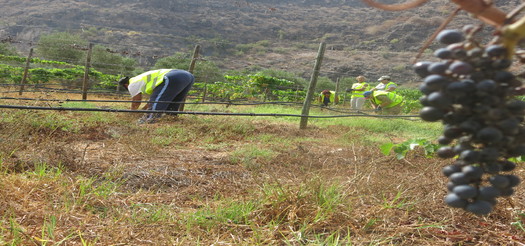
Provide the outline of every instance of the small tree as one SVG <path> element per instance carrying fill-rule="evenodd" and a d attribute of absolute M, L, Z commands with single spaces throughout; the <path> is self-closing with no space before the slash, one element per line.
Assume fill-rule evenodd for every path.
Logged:
<path fill-rule="evenodd" d="M 318 78 L 316 89 L 316 91 L 320 92 L 324 90 L 329 90 L 334 91 L 336 86 L 334 81 L 327 77 L 321 76 Z"/>
<path fill-rule="evenodd" d="M 7 43 L 0 43 L 0 54 L 3 55 L 9 56 L 13 56 L 17 55 L 16 48 L 11 45 Z"/>
<path fill-rule="evenodd" d="M 288 85 L 295 88 L 299 87 L 301 89 L 307 88 L 309 82 L 305 79 L 291 72 L 280 70 L 266 69 L 259 72 L 259 73 L 264 75 L 281 79 L 284 79 L 290 81 L 294 83 L 293 85 Z"/>
<path fill-rule="evenodd" d="M 80 65 L 84 63 L 85 51 L 81 50 L 81 48 L 85 48 L 87 46 L 87 42 L 78 35 L 73 34 L 66 32 L 59 32 L 41 36 L 36 49 L 36 53 L 48 59 L 53 60 L 58 60 Z"/>
<path fill-rule="evenodd" d="M 133 67 L 135 63 L 135 60 L 130 58 L 125 58 L 119 54 L 110 53 L 106 47 L 100 45 L 96 45 L 93 49 L 92 60 L 92 64 L 95 69 L 104 73 L 113 74 L 127 74 L 133 71 Z"/>

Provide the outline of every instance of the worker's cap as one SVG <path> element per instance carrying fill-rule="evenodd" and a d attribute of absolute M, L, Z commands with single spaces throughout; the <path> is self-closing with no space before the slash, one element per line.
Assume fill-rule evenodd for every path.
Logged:
<path fill-rule="evenodd" d="M 129 84 L 129 82 L 130 78 L 128 77 L 124 77 L 122 78 L 118 81 L 119 85 Z"/>
<path fill-rule="evenodd" d="M 364 97 L 368 97 L 371 96 L 372 92 L 373 91 L 365 91 L 363 94 Z"/>
<path fill-rule="evenodd" d="M 386 80 L 390 80 L 391 79 L 390 76 L 388 76 L 384 75 L 386 76 L 382 76 L 377 80 L 379 81 Z"/>

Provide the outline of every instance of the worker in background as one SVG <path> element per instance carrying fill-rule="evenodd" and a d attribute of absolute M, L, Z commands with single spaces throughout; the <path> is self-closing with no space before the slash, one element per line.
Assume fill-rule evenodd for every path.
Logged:
<path fill-rule="evenodd" d="M 351 90 L 350 88 L 351 94 L 351 109 L 361 110 L 362 109 L 365 102 L 365 99 L 363 93 L 368 90 L 369 90 L 369 84 L 365 82 L 366 78 L 365 77 L 360 75 L 356 77 L 357 82 L 353 84 Z"/>
<path fill-rule="evenodd" d="M 325 90 L 323 90 L 319 96 L 318 98 L 318 102 L 325 106 L 331 105 L 333 104 L 337 104 L 339 101 L 338 97 L 335 96 L 335 91 Z"/>
<path fill-rule="evenodd" d="M 369 100 L 372 106 L 376 112 L 380 114 L 391 115 L 397 115 L 401 113 L 402 107 L 404 100 L 402 96 L 394 92 L 380 91 L 367 91 L 363 93 L 364 98 Z"/>
<path fill-rule="evenodd" d="M 392 82 L 390 76 L 388 76 L 384 75 L 386 76 L 381 76 L 378 80 L 380 83 L 374 88 L 370 91 L 383 91 L 392 92 L 396 90 L 398 86 L 396 83 Z"/>
<path fill-rule="evenodd" d="M 140 106 L 143 94 L 150 95 L 149 102 L 141 109 L 148 110 L 161 110 L 178 111 L 181 104 L 190 90 L 194 82 L 194 76 L 187 71 L 174 69 L 160 69 L 146 72 L 132 78 L 126 77 L 122 78 L 119 82 L 119 84 L 128 90 L 132 98 L 131 109 L 136 111 Z M 139 123 L 153 123 L 160 117 L 161 113 L 150 113 L 143 116 L 139 121 Z"/>

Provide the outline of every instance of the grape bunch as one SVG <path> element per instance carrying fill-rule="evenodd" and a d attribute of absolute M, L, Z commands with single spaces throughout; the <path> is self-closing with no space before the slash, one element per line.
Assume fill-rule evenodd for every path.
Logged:
<path fill-rule="evenodd" d="M 485 215 L 490 213 L 497 202 L 497 197 L 510 197 L 521 180 L 516 176 L 506 173 L 515 169 L 516 165 L 511 158 L 525 155 L 525 133 L 524 120 L 525 102 L 515 98 L 514 92 L 521 88 L 522 82 L 508 70 L 512 62 L 508 57 L 506 48 L 498 44 L 481 45 L 474 40 L 473 27 L 467 26 L 461 30 L 443 30 L 438 34 L 437 40 L 446 47 L 435 50 L 434 55 L 439 58 L 438 62 L 419 62 L 414 65 L 415 72 L 425 80 L 418 89 L 425 95 L 420 98 L 422 106 L 420 116 L 423 120 L 432 122 L 443 121 L 443 135 L 438 138 L 439 144 L 444 145 L 435 152 L 442 158 L 454 158 L 454 163 L 443 168 L 443 174 L 448 177 L 448 194 L 445 198 L 445 203 L 451 207 L 460 208 L 477 215 Z"/>

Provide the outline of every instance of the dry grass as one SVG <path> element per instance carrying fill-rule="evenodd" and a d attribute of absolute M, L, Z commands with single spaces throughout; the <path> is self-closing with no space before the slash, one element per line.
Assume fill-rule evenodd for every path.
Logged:
<path fill-rule="evenodd" d="M 3 117 L 0 121 L 0 244 L 21 245 L 362 245 L 523 245 L 525 238 L 523 208 L 523 190 L 519 189 L 511 199 L 501 200 L 496 211 L 487 217 L 478 217 L 443 206 L 446 179 L 439 172 L 446 162 L 438 159 L 427 159 L 418 151 L 410 153 L 405 160 L 398 160 L 391 156 L 383 156 L 376 146 L 357 145 L 361 136 L 343 126 L 324 128 L 313 126 L 301 132 L 295 124 L 262 120 L 182 116 L 178 118 L 165 118 L 158 124 L 140 126 L 134 125 L 135 115 L 120 115 L 99 114 L 107 121 L 86 121 L 90 113 L 51 112 L 0 110 Z M 334 141 L 344 135 L 353 142 Z M 63 123 L 57 127 L 51 121 L 45 119 L 55 119 Z M 523 178 L 523 167 L 515 172 Z"/>

